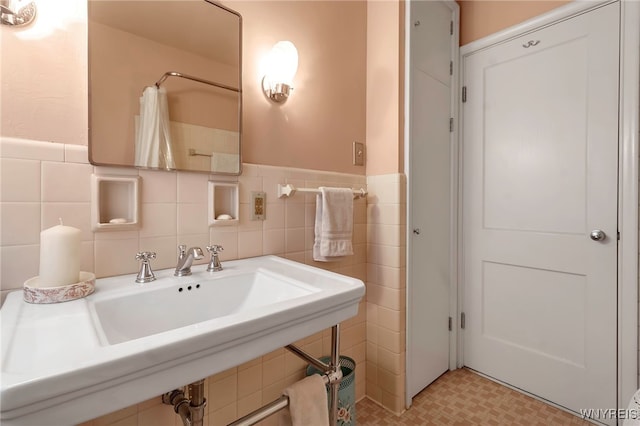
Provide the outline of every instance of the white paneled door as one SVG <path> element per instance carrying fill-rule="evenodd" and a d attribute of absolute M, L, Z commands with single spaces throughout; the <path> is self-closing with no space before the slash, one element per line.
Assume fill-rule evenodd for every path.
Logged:
<path fill-rule="evenodd" d="M 467 94 L 463 109 L 462 245 L 463 255 L 464 364 L 487 375 L 577 412 L 585 408 L 616 408 L 617 195 L 618 157 L 619 3 L 613 3 L 466 56 L 464 60 L 464 84 Z"/>
<path fill-rule="evenodd" d="M 410 223 L 409 250 L 408 316 L 407 331 L 407 395 L 410 399 L 449 369 L 449 307 L 451 280 L 451 224 L 454 219 L 451 206 L 451 163 L 452 135 L 450 128 L 453 78 L 452 69 L 454 34 L 454 13 L 450 5 L 442 1 L 411 1 L 410 99 L 409 194 Z"/>

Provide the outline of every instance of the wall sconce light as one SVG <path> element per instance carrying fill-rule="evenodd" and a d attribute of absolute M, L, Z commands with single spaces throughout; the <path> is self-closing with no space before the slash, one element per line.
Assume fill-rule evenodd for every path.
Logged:
<path fill-rule="evenodd" d="M 34 0 L 0 0 L 0 23 L 4 25 L 19 26 L 27 25 L 33 21 L 36 15 L 36 8 Z"/>
<path fill-rule="evenodd" d="M 265 75 L 262 80 L 262 87 L 265 94 L 269 99 L 279 103 L 284 102 L 289 96 L 292 89 L 293 91 L 292 83 L 298 67 L 298 53 L 294 44 L 289 41 L 278 41 L 272 48 L 267 58 L 265 70 Z"/>

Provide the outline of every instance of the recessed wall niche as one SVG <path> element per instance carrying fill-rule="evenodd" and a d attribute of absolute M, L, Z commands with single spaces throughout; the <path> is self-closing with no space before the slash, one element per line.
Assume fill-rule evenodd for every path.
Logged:
<path fill-rule="evenodd" d="M 221 226 L 237 224 L 239 221 L 239 187 L 237 182 L 219 182 L 209 181 L 208 220 L 209 226 Z"/>
<path fill-rule="evenodd" d="M 92 224 L 92 229 L 94 232 L 103 231 L 115 231 L 139 229 L 139 177 L 103 176 L 92 174 L 91 214 Z"/>

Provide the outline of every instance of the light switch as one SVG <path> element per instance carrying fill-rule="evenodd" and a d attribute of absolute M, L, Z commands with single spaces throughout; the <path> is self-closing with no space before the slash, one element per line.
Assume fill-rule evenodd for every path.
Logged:
<path fill-rule="evenodd" d="M 353 144 L 353 165 L 365 166 L 365 148 L 363 143 L 361 143 L 354 141 Z"/>

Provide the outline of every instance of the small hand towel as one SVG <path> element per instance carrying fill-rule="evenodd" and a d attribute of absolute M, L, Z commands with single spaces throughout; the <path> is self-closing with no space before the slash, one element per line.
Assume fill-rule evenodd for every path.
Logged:
<path fill-rule="evenodd" d="M 313 258 L 317 261 L 332 261 L 339 260 L 339 257 L 353 254 L 352 236 L 353 230 L 353 191 L 348 188 L 336 188 L 320 187 L 320 193 L 316 198 L 315 238 L 313 249 Z"/>
<path fill-rule="evenodd" d="M 289 409 L 291 420 L 293 426 L 329 426 L 328 403 L 326 387 L 321 376 L 317 374 L 313 374 L 293 384 L 284 390 L 283 394 L 289 396 Z"/>

